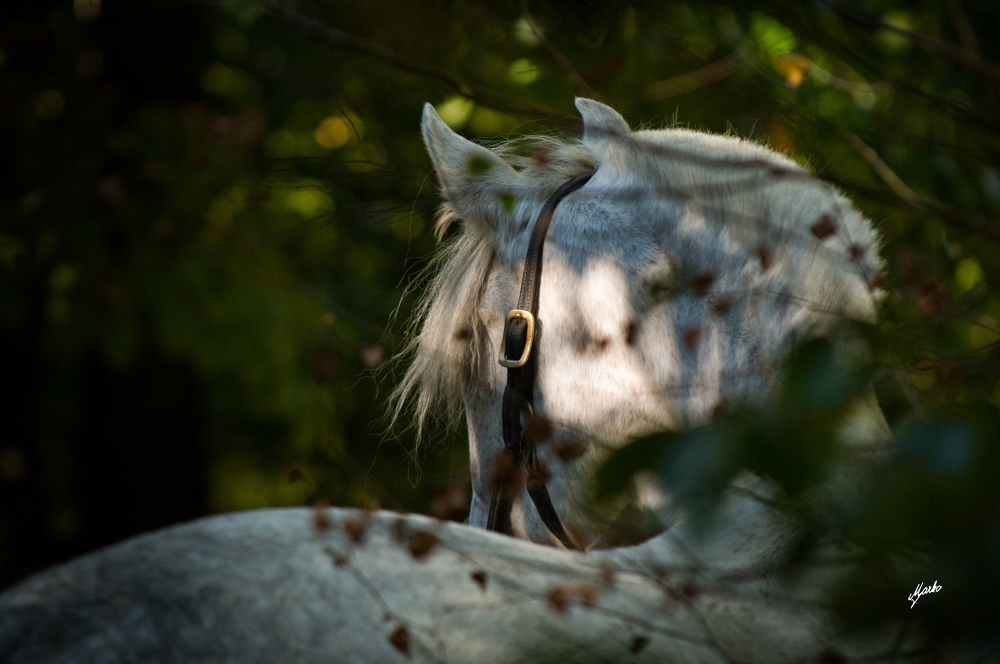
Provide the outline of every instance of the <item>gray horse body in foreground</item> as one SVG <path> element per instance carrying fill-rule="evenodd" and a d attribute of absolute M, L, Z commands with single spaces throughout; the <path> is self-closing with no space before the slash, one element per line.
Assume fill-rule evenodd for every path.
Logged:
<path fill-rule="evenodd" d="M 514 155 L 472 144 L 451 131 L 428 106 L 423 133 L 447 202 L 440 226 L 463 221 L 424 302 L 410 368 L 396 395 L 423 419 L 439 401 L 467 413 L 473 466 L 472 526 L 483 525 L 496 454 L 500 449 L 500 397 L 504 378 L 494 359 L 506 311 L 513 306 L 527 234 L 542 202 L 561 181 L 585 170 L 597 170 L 590 182 L 559 205 L 546 247 L 541 293 L 536 404 L 552 429 L 540 452 L 551 473 L 550 487 L 557 510 L 589 553 L 559 550 L 526 499 L 514 513 L 515 539 L 472 527 L 383 512 L 270 510 L 208 518 L 129 540 L 34 577 L 0 595 L 0 660 L 13 662 L 254 661 L 380 662 L 803 661 L 834 651 L 848 655 L 879 654 L 880 642 L 839 638 L 822 610 L 822 589 L 839 568 L 823 565 L 791 582 L 776 574 L 798 542 L 796 523 L 769 506 L 767 483 L 744 477 L 711 530 L 696 538 L 682 522 L 636 547 L 600 549 L 612 542 L 638 542 L 641 536 L 612 536 L 620 510 L 594 512 L 586 506 L 588 479 L 610 451 L 637 435 L 705 422 L 717 406 L 744 401 L 767 390 L 783 349 L 797 336 L 825 333 L 840 316 L 872 320 L 876 303 L 877 239 L 868 222 L 838 193 L 780 155 L 752 143 L 678 130 L 632 132 L 619 114 L 595 101 L 578 100 L 585 127 L 582 142 L 549 141 L 517 170 Z M 876 407 L 862 411 L 844 441 L 872 445 L 885 427 Z M 669 504 L 636 490 L 634 500 L 669 514 Z M 579 448 L 573 456 L 556 453 L 569 445 Z"/>
<path fill-rule="evenodd" d="M 682 535 L 661 536 L 642 545 L 581 554 L 530 543 L 467 526 L 411 515 L 338 509 L 319 513 L 304 508 L 256 511 L 212 517 L 134 538 L 31 578 L 0 596 L 0 661 L 9 663 L 232 662 L 654 662 L 798 661 L 835 646 L 848 655 L 866 652 L 864 644 L 837 643 L 811 597 L 781 589 L 767 576 L 783 553 L 781 516 L 760 505 L 732 503 L 731 522 L 746 524 L 719 534 L 710 548 L 684 545 Z"/>

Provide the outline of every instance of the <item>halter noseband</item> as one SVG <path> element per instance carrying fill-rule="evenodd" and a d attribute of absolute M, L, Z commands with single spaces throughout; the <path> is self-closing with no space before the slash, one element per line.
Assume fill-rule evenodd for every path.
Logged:
<path fill-rule="evenodd" d="M 502 407 L 504 454 L 510 470 L 518 469 L 522 463 L 527 471 L 527 490 L 543 522 L 552 534 L 568 549 L 578 548 L 569 537 L 554 507 L 538 462 L 535 443 L 521 425 L 521 412 L 526 409 L 533 417 L 533 393 L 537 362 L 532 352 L 536 329 L 544 240 L 556 207 L 563 198 L 586 184 L 595 173 L 591 172 L 576 177 L 564 183 L 549 197 L 535 222 L 529 241 L 517 307 L 507 313 L 498 362 L 508 369 Z M 520 490 L 520 482 L 495 476 L 487 525 L 487 529 L 510 534 L 513 503 Z"/>

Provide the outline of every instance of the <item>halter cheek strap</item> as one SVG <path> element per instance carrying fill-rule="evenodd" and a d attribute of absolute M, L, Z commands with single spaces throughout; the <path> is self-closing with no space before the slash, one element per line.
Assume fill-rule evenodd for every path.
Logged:
<path fill-rule="evenodd" d="M 507 314 L 501 345 L 499 363 L 507 369 L 507 380 L 502 405 L 503 453 L 508 470 L 515 470 L 523 464 L 527 472 L 526 488 L 543 522 L 552 534 L 568 549 L 578 548 L 569 537 L 554 507 L 537 459 L 535 441 L 528 436 L 521 425 L 521 413 L 526 410 L 533 416 L 534 381 L 537 368 L 536 355 L 532 353 L 535 338 L 544 242 L 555 208 L 564 197 L 585 185 L 594 175 L 590 172 L 576 177 L 564 183 L 550 196 L 536 220 L 529 241 L 517 307 Z M 511 534 L 511 515 L 514 501 L 521 491 L 520 474 L 515 472 L 495 478 L 487 524 L 489 530 Z"/>

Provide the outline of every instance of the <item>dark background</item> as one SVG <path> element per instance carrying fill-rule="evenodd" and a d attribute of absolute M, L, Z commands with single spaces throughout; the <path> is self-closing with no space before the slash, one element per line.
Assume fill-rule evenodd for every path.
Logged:
<path fill-rule="evenodd" d="M 54 563 L 141 532 L 219 511 L 319 503 L 428 512 L 463 519 L 467 458 L 463 433 L 438 428 L 417 452 L 406 422 L 386 434 L 385 402 L 399 368 L 388 361 L 401 345 L 414 294 L 405 292 L 434 250 L 435 180 L 419 139 L 420 106 L 429 100 L 452 126 L 469 137 L 486 139 L 541 132 L 578 131 L 573 95 L 600 96 L 636 126 L 672 123 L 763 140 L 844 189 L 882 230 L 887 267 L 877 390 L 892 425 L 952 407 L 993 418 L 1000 361 L 1000 298 L 993 287 L 1000 272 L 1000 5 L 991 0 L 748 2 L 309 2 L 280 4 L 285 13 L 257 0 L 218 2 L 20 2 L 0 23 L 0 378 L 0 588 Z M 972 506 L 976 543 L 991 538 L 995 508 L 989 501 Z M 336 27 L 348 38 L 315 39 L 310 20 Z M 976 496 L 978 479 L 961 476 L 952 487 L 956 496 Z"/>

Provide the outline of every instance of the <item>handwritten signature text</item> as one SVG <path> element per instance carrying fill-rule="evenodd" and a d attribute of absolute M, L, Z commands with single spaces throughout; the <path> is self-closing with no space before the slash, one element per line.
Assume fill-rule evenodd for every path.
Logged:
<path fill-rule="evenodd" d="M 926 594 L 939 592 L 942 588 L 942 586 L 938 585 L 936 579 L 933 586 L 924 586 L 919 582 L 915 592 L 908 596 L 908 600 L 912 601 L 911 610 L 915 606 L 920 597 Z"/>

